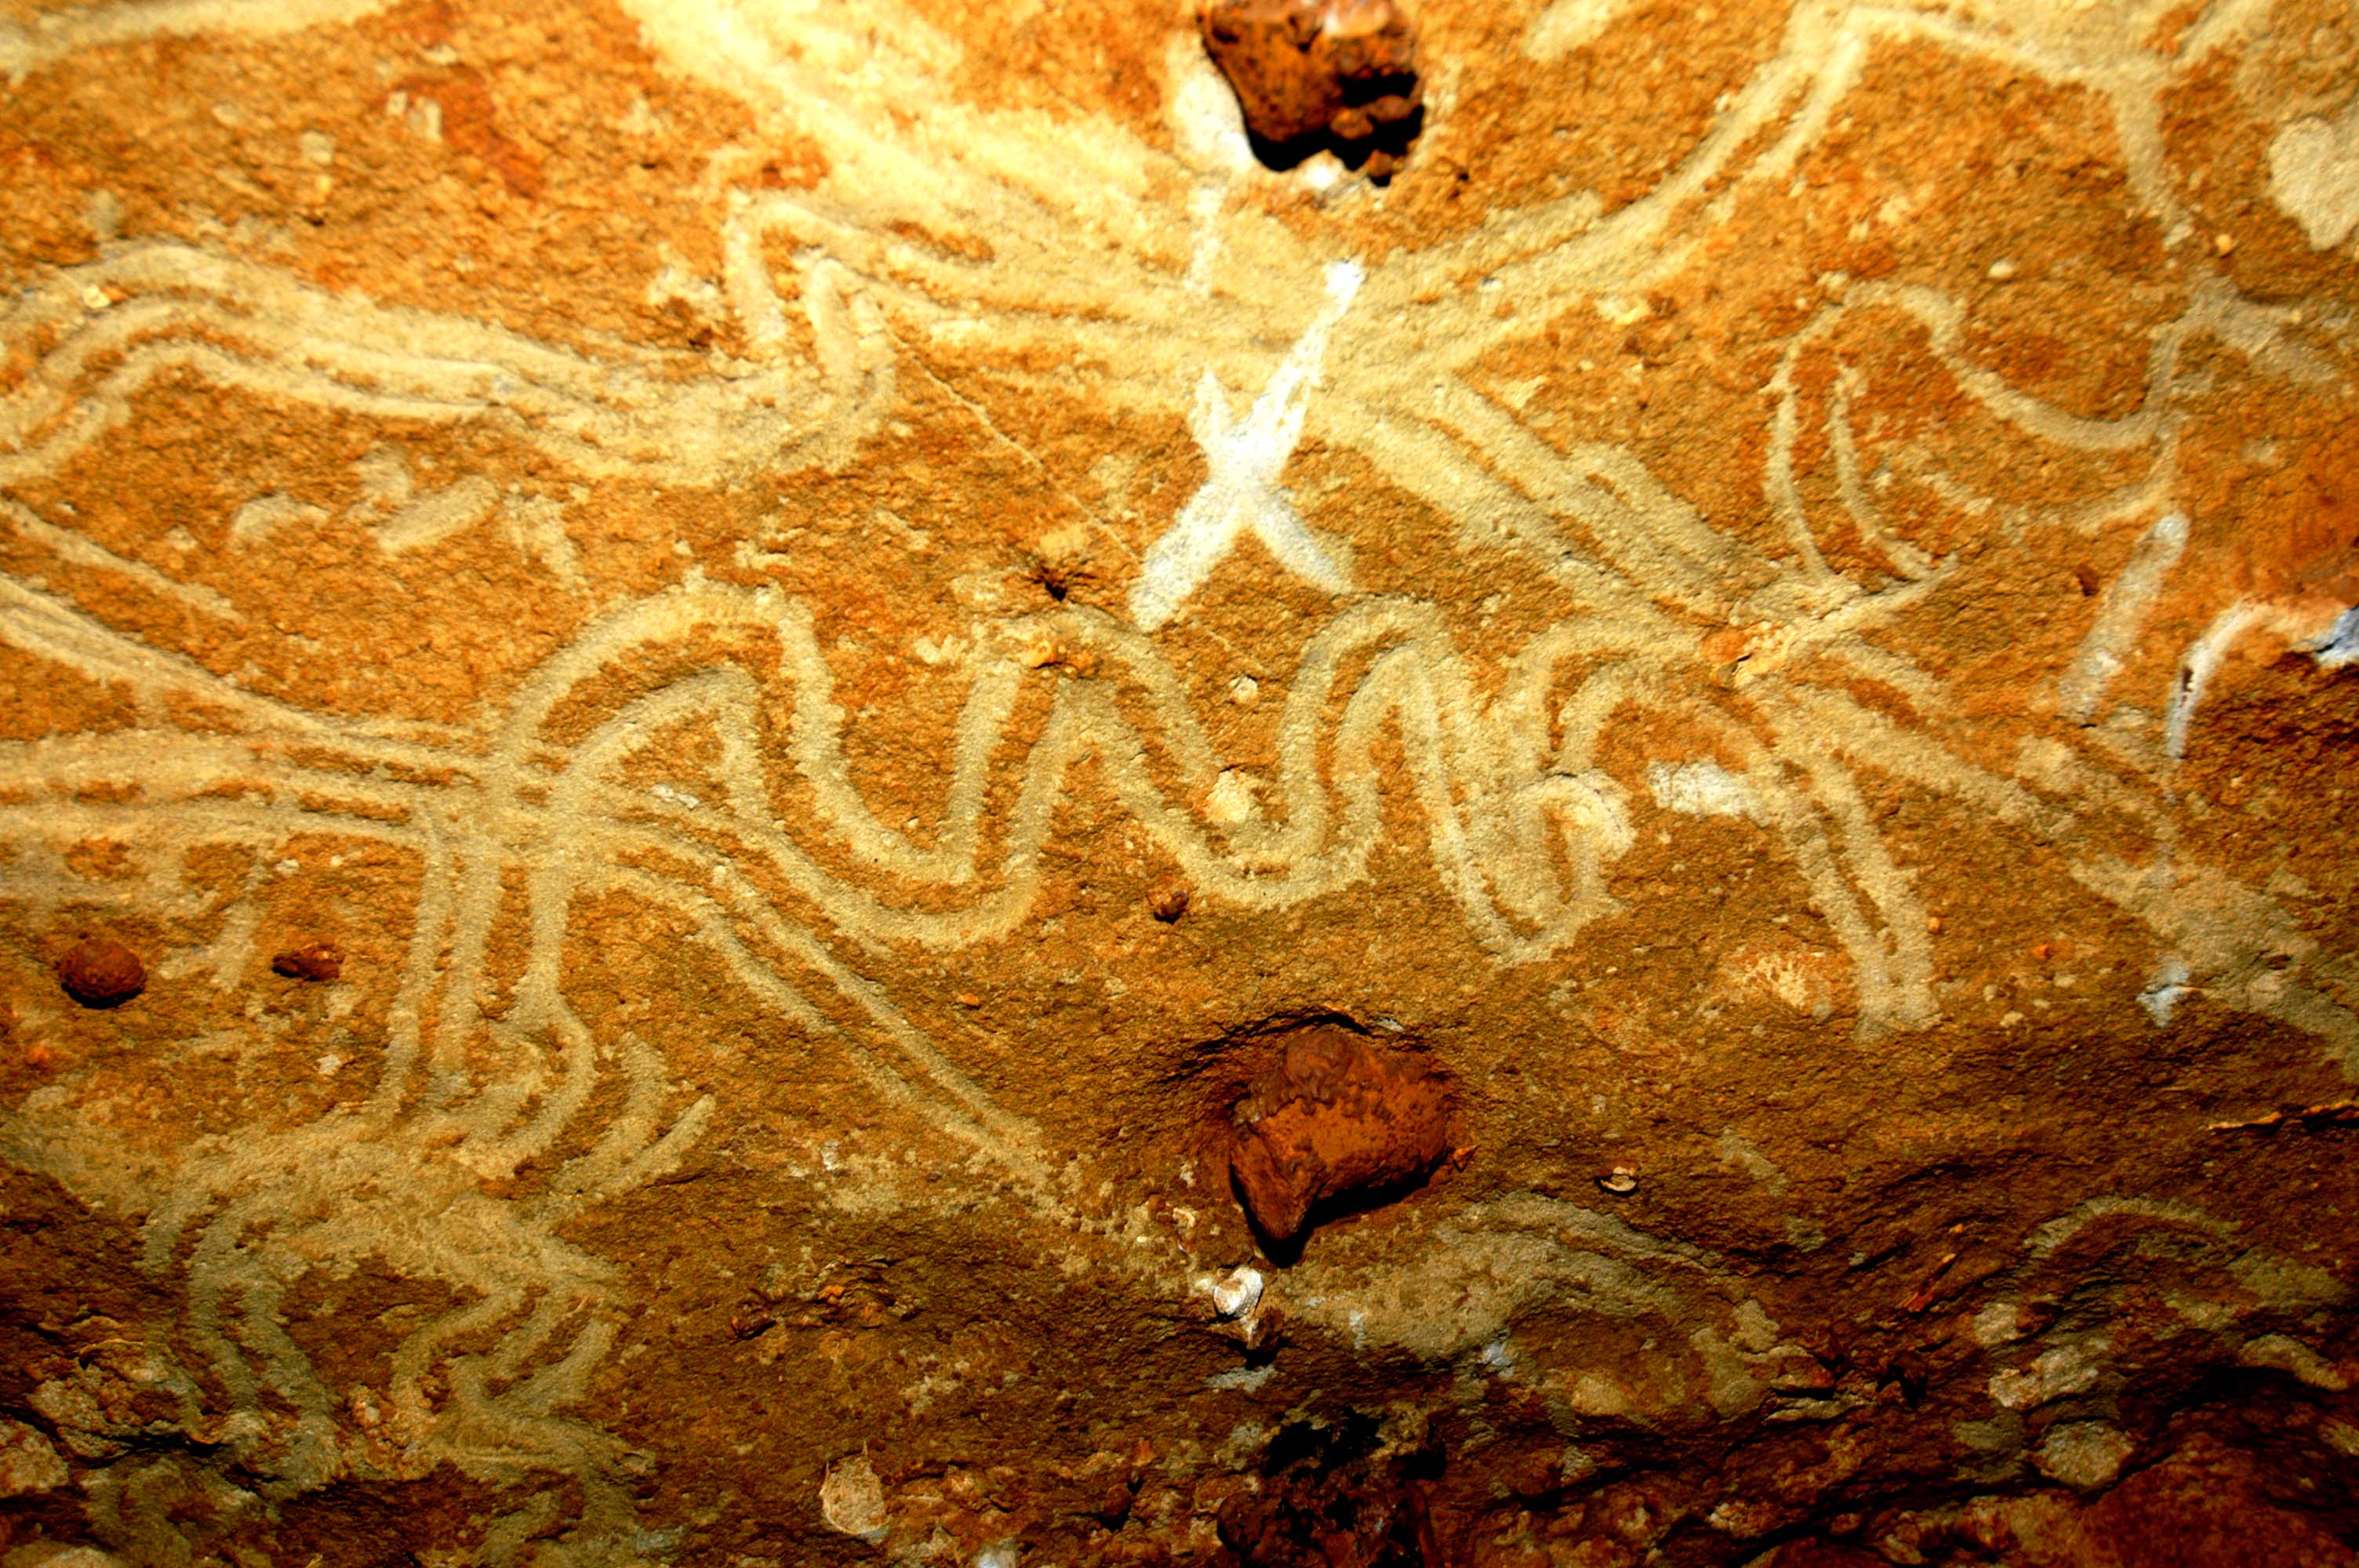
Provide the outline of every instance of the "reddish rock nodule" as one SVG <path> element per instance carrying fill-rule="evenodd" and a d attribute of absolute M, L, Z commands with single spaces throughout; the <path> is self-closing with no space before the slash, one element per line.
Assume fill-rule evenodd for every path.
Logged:
<path fill-rule="evenodd" d="M 1284 1247 L 1304 1236 L 1320 1205 L 1358 1194 L 1376 1194 L 1414 1182 L 1430 1173 L 1449 1152 L 1449 1101 L 1446 1083 L 1424 1059 L 1407 1050 L 1383 1047 L 1340 1028 L 1321 1024 L 1290 1037 L 1279 1063 L 1255 1083 L 1234 1110 L 1230 1162 L 1233 1177 L 1256 1228 L 1271 1241 Z"/>
<path fill-rule="evenodd" d="M 313 982 L 330 982 L 341 978 L 342 954 L 333 945 L 316 941 L 284 950 L 274 956 L 271 967 L 277 974 L 290 979 Z"/>
<path fill-rule="evenodd" d="M 1371 174 L 1389 175 L 1418 127 L 1421 96 L 1414 34 L 1408 16 L 1396 0 L 1204 0 L 1201 25 L 1211 56 L 1237 93 L 1251 132 L 1277 154 L 1275 161 L 1293 161 L 1330 137 L 1348 162 L 1365 161 Z"/>
<path fill-rule="evenodd" d="M 77 944 L 60 957 L 55 968 L 61 987 L 75 1001 L 88 1008 L 112 1008 L 132 1000 L 145 989 L 147 969 L 137 955 L 120 943 L 107 938 L 90 938 Z"/>

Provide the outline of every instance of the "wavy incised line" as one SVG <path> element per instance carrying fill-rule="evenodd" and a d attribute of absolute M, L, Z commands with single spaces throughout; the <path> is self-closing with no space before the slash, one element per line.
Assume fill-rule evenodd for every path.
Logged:
<path fill-rule="evenodd" d="M 758 359 L 716 376 L 705 357 L 604 341 L 572 351 L 462 318 L 348 299 L 266 267 L 175 242 L 147 240 L 60 272 L 0 312 L 0 343 L 49 342 L 17 392 L 0 397 L 0 486 L 44 475 L 133 416 L 132 398 L 168 370 L 191 369 L 220 385 L 387 418 L 435 422 L 493 417 L 585 474 L 651 475 L 701 484 L 739 470 L 843 462 L 894 396 L 890 346 L 871 304 L 842 295 L 840 268 L 807 266 L 802 305 L 820 350 L 817 371 L 784 357 L 783 330 L 755 335 Z M 777 316 L 774 294 L 756 327 Z M 748 290 L 744 297 L 754 309 L 766 296 Z M 115 290 L 130 297 L 97 309 Z"/>

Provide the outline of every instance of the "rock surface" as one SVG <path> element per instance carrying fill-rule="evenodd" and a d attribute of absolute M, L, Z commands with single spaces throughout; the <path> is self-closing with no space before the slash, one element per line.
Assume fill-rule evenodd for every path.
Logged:
<path fill-rule="evenodd" d="M 1338 145 L 1324 21 L 1302 59 L 1321 146 L 1266 162 L 1190 0 L 1077 6 L 915 0 L 0 0 L 0 1564 L 781 1568 L 790 1564 L 2332 1564 L 2359 1548 L 2359 932 L 2352 759 L 2359 736 L 2359 266 L 2351 195 L 2359 17 L 2343 0 L 1424 0 L 1412 10 L 1418 133 L 1396 168 Z M 137 961 L 136 998 L 83 1007 L 60 960 L 100 936 Z"/>

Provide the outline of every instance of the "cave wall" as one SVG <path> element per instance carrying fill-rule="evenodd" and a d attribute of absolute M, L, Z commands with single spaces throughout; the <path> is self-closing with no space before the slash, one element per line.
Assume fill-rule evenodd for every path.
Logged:
<path fill-rule="evenodd" d="M 1042 3 L 1038 0 L 0 0 L 0 1561 L 8 1568 L 895 1564 L 2313 1565 L 2359 1562 L 2359 8 L 2340 0 L 1441 0 Z"/>

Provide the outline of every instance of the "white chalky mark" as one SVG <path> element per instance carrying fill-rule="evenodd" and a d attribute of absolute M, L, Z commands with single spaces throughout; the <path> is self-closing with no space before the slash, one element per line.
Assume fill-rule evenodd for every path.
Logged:
<path fill-rule="evenodd" d="M 2314 117 L 2299 120 L 2286 125 L 2269 146 L 2270 194 L 2277 206 L 2299 223 L 2312 249 L 2324 251 L 2341 245 L 2359 225 L 2359 99 L 2354 99 L 2336 124 Z"/>
<path fill-rule="evenodd" d="M 2219 614 L 2183 655 L 2168 707 L 2167 742 L 2169 754 L 2174 761 L 2184 757 L 2190 723 L 2212 678 L 2237 640 L 2266 614 L 2266 606 L 2244 599 Z"/>
<path fill-rule="evenodd" d="M 1762 820 L 1760 803 L 1745 780 L 1712 761 L 1697 761 L 1681 764 L 1650 763 L 1647 770 L 1647 785 L 1658 806 L 1672 812 L 1701 816 L 1726 816 Z"/>
<path fill-rule="evenodd" d="M 1229 769 L 1223 771 L 1207 795 L 1206 815 L 1208 820 L 1219 826 L 1233 826 L 1251 820 L 1260 814 L 1256 796 L 1260 782 L 1243 770 Z"/>
<path fill-rule="evenodd" d="M 120 372 L 85 373 L 115 362 L 78 348 L 51 355 L 56 378 L 0 406 L 0 435 L 40 433 L 65 405 L 49 394 L 55 385 L 96 411 L 34 449 L 0 439 L 0 481 L 50 471 L 132 416 L 129 399 L 146 379 L 180 363 L 193 343 L 205 354 L 199 363 L 224 387 L 285 395 L 331 406 L 439 420 L 492 419 L 512 427 L 544 451 L 589 472 L 705 473 L 795 460 L 840 460 L 890 406 L 894 350 L 864 298 L 866 279 L 887 279 L 918 314 L 940 305 L 951 316 L 936 328 L 946 341 L 960 330 L 1013 349 L 1074 349 L 1075 323 L 1138 323 L 1180 291 L 1175 265 L 1135 236 L 1157 216 L 1135 196 L 1152 166 L 1110 123 L 1082 120 L 1050 137 L 1033 121 L 968 111 L 947 102 L 910 123 L 891 121 L 885 107 L 926 101 L 956 49 L 891 0 L 810 0 L 748 7 L 727 0 L 627 0 L 666 53 L 692 72 L 776 113 L 824 143 L 839 171 L 828 199 L 799 204 L 781 192 L 732 212 L 730 302 L 739 307 L 759 373 L 714 383 L 689 355 L 644 353 L 614 343 L 561 349 L 418 311 L 395 313 L 293 284 L 227 258 L 163 256 L 138 245 L 68 273 L 16 324 L 36 335 L 57 325 L 92 341 L 121 330 L 116 291 L 163 315 L 173 341 L 134 350 Z M 1582 600 L 1584 625 L 1615 622 L 1648 657 L 1673 654 L 1677 635 L 1655 619 L 1647 600 L 1659 593 L 1694 603 L 1745 558 L 1625 449 L 1601 444 L 1560 452 L 1474 393 L 1462 374 L 1522 322 L 1598 294 L 1643 297 L 1651 281 L 1683 265 L 1700 236 L 1683 225 L 1723 179 L 1730 189 L 1708 209 L 1719 222 L 1739 184 L 1782 179 L 1838 111 L 1880 39 L 1920 38 L 1962 54 L 1999 52 L 1990 37 L 1915 16 L 1906 6 L 1844 7 L 1800 14 L 1786 45 L 1740 92 L 1723 96 L 1722 117 L 1658 189 L 1602 220 L 1594 197 L 1583 194 L 1501 216 L 1463 241 L 1405 249 L 1386 265 L 1381 315 L 1416 323 L 1337 373 L 1340 395 L 1322 412 L 1325 432 L 1463 527 L 1465 541 L 1511 541 L 1537 555 Z M 1415 631 L 1419 654 L 1388 665 L 1353 696 L 1368 712 L 1408 711 L 1429 723 L 1416 768 L 1438 828 L 1434 860 L 1487 948 L 1504 957 L 1548 951 L 1610 901 L 1594 883 L 1594 860 L 1627 844 L 1610 798 L 1581 798 L 1588 742 L 1541 757 L 1544 679 L 1529 704 L 1489 713 L 1471 700 L 1461 663 L 1408 609 L 1356 605 L 1338 622 L 1370 628 L 1385 615 L 1387 633 Z M 1862 987 L 1871 1002 L 1892 1014 L 1891 999 L 1920 989 L 1919 957 L 1879 958 L 1872 949 L 1909 929 L 1905 871 L 1874 850 L 1871 821 L 1843 764 L 1821 760 L 1825 730 L 1784 724 L 1743 767 L 1821 895 L 1854 912 L 1841 930 L 1886 978 Z M 2259 364 L 2294 374 L 2304 362 L 2275 317 L 2214 290 L 2166 327 L 2143 407 L 2118 421 L 2079 419 L 2035 400 L 1976 368 L 1960 349 L 1956 302 L 1930 289 L 1846 296 L 1858 308 L 1875 305 L 1915 314 L 1966 394 L 2027 434 L 2077 449 L 2156 451 L 2174 419 L 2178 349 L 2210 335 Z M 15 580 L 0 581 L 0 630 L 12 642 L 120 673 L 142 694 L 203 688 L 245 722 L 332 737 L 355 756 L 424 747 L 393 724 L 336 723 L 236 689 L 182 656 L 108 637 L 108 628 Z M 919 246 L 886 268 L 867 237 L 883 217 L 990 210 L 1054 215 L 1016 220 L 993 235 L 999 271 L 1018 276 L 1043 255 L 1069 255 L 1085 240 L 1095 257 L 1080 310 L 1035 311 L 1002 305 L 964 259 L 929 257 Z M 781 1010 L 816 1030 L 819 1016 L 750 947 L 757 933 L 771 946 L 822 969 L 847 996 L 872 992 L 738 887 L 729 909 L 654 880 L 627 885 L 669 898 L 713 924 L 706 939 Z M 1248 906 L 1277 908 L 1361 875 L 1377 829 L 1354 818 L 1325 849 L 1320 833 L 1288 841 L 1292 872 L 1283 880 L 1239 878 L 1230 886 Z M 2011 788 L 1948 751 L 1928 728 L 1869 736 L 1902 777 L 1968 801 L 1996 801 L 2010 822 L 2032 820 Z M 1138 332 L 1103 384 L 1108 397 L 1128 409 L 1162 416 L 1196 361 L 1192 331 Z M 2018 23 L 2049 53 L 2029 59 L 2032 70 L 2071 75 L 2108 91 L 2125 124 L 2147 103 L 2150 74 L 2114 76 L 2082 57 L 2071 20 L 2082 7 L 2037 7 Z M 2205 947 L 2201 912 L 2186 893 L 2159 892 L 2095 862 L 2073 873 L 2162 929 L 2180 925 L 2214 995 L 2222 995 L 2230 942 Z M 1302 265 L 1294 243 L 1234 214 L 1228 243 L 1238 263 L 1222 273 L 1246 305 L 1274 314 L 1297 308 L 1279 290 Z M 787 332 L 760 241 L 772 229 L 787 229 L 826 375 L 809 377 L 799 367 L 800 334 Z M 472 929 L 496 909 L 498 855 L 429 921 L 422 914 L 408 962 L 414 977 L 431 976 L 454 901 Z M 324 14 L 330 8 L 271 0 L 136 5 L 53 15 L 133 17 Z M 894 841 L 862 813 L 846 827 L 867 865 L 910 861 L 972 871 L 972 850 L 941 854 Z M 1919 601 L 1915 587 L 1853 600 L 1826 645 L 1857 663 L 1874 653 L 1859 636 L 1875 618 Z M 1106 714 L 1075 702 L 1042 766 L 1054 778 L 1087 742 L 1128 732 Z M 1580 824 L 1583 889 L 1573 901 L 1549 893 L 1548 846 L 1533 835 Z M 2163 176 L 2158 136 L 2130 137 L 2128 166 L 2143 200 L 2183 228 Z M 438 847 L 443 823 L 406 793 L 342 777 L 337 786 L 399 801 L 417 826 L 372 831 Z M 2244 23 L 2249 5 L 2216 7 L 2191 28 L 2180 58 L 2195 62 Z M 269 1259 L 217 1266 L 207 1302 L 267 1292 Z M 2351 1040 L 2349 1015 L 2323 1001 L 2271 1003 L 2269 1011 L 2338 1040 Z M 1519 306 L 1516 319 L 1493 316 L 1486 292 L 1439 287 L 1431 304 L 1395 316 L 1396 306 L 1451 278 L 1482 276 Z M 1184 845 L 1192 873 L 1220 877 L 1226 871 L 1181 811 L 1162 832 Z M 227 362 L 212 353 L 201 312 L 218 308 L 239 315 L 245 347 Z M 849 909 L 876 925 L 921 923 L 908 910 L 872 908 L 832 881 L 821 898 L 832 913 Z M 543 1408 L 573 1397 L 603 1347 L 570 1358 L 563 1390 L 552 1383 Z M 996 908 L 967 927 L 945 922 L 933 939 L 955 946 L 1015 917 Z M 1521 943 L 1503 923 L 1528 903 L 1549 918 L 1544 936 Z M 1294 778 L 1317 781 L 1309 743 L 1280 760 L 1279 799 Z M 212 1188 L 175 1198 L 169 1238 L 221 1194 Z M 1046 785 L 1017 838 L 1037 849 L 1056 790 Z M 1804 756 L 1819 761 L 1807 787 L 1780 790 L 1777 769 Z M 502 1288 L 544 1288 L 534 1268 L 500 1259 Z M 1579 522 L 1603 555 L 1588 557 L 1563 543 L 1558 521 Z M 842 719 L 821 696 L 810 731 L 821 749 Z M 299 1353 L 270 1350 L 271 1377 L 299 1384 Z M 712 700 L 712 718 L 728 731 L 745 728 L 736 699 Z M 1877 903 L 1887 930 L 1877 932 L 1851 896 L 1847 875 Z M 840 757 L 805 770 L 849 797 Z M 238 1203 L 258 1213 L 280 1178 L 253 1166 L 260 1192 Z M 2238 912 L 2277 918 L 2275 907 L 2231 884 Z M 1220 762 L 1198 737 L 1190 788 Z M 216 1310 L 197 1331 L 230 1356 Z M 584 762 L 582 776 L 620 789 L 604 762 Z M 562 935 L 562 898 L 552 895 L 549 942 Z M 594 821 L 607 806 L 578 804 L 566 820 Z M 2143 486 L 2158 495 L 2168 485 L 2163 457 Z M 1443 678 L 1424 678 L 1419 665 L 1439 652 Z M 714 895 L 734 888 L 721 865 L 711 868 Z M 484 943 L 471 939 L 466 966 L 479 973 Z M 723 945 L 730 921 L 749 927 L 745 941 Z M 1932 701 L 1941 689 L 1929 676 L 1911 699 Z M 586 1456 L 579 1446 L 549 1457 L 560 1467 Z M 1316 160 L 1304 178 L 1333 177 L 1332 159 Z M 340 1168 L 307 1159 L 303 1180 Z M 1483 786 L 1462 808 L 1453 791 L 1462 784 Z M 375 1147 L 339 1140 L 337 1159 Z M 816 881 L 785 847 L 764 846 Z M 413 1015 L 434 981 L 416 979 Z M 352 1227 L 316 1238 L 348 1247 Z M 1987 498 L 1964 497 L 1957 504 L 1978 516 Z M 432 759 L 464 778 L 467 760 Z M 16 37 L 0 25 L 0 63 Z M 1033 875 L 1030 847 L 1010 863 Z M 1494 743 L 1510 764 L 1483 766 Z M 574 649 L 584 668 L 595 664 L 594 647 Z M 473 1260 L 455 1230 L 446 1234 L 458 1255 Z M 1611 1397 L 1601 1408 L 1628 1409 L 1604 1379 Z M 1049 189 L 1054 201 L 1010 201 Z M 1394 1325 L 1377 1325 L 1387 1342 L 1401 1338 Z M 282 327 L 291 317 L 310 323 L 300 333 Z M 1573 633 L 1550 633 L 1587 653 Z M 554 1017 L 552 992 L 534 1001 Z M 304 1154 L 325 1134 L 307 1130 Z M 1005 910 L 1021 910 L 1023 897 L 1007 898 Z"/>
<path fill-rule="evenodd" d="M 1190 425 L 1211 470 L 1202 485 L 1148 552 L 1128 600 L 1133 619 L 1145 631 L 1165 624 L 1229 551 L 1240 533 L 1249 529 L 1289 571 L 1331 593 L 1351 592 L 1351 581 L 1315 539 L 1277 481 L 1299 438 L 1310 390 L 1318 384 L 1330 331 L 1348 308 L 1365 275 L 1357 261 L 1332 263 L 1327 271 L 1328 301 L 1242 421 L 1234 423 L 1225 391 L 1209 369 L 1201 379 Z"/>
<path fill-rule="evenodd" d="M 299 502 L 284 492 L 272 492 L 251 499 L 237 508 L 229 525 L 229 538 L 233 544 L 245 545 L 264 542 L 280 530 L 291 526 L 315 526 L 326 521 L 330 515 L 324 508 Z"/>
<path fill-rule="evenodd" d="M 2339 616 L 2322 640 L 2310 650 L 2321 668 L 2334 669 L 2359 663 L 2359 607 L 2354 607 Z"/>
<path fill-rule="evenodd" d="M 498 491 L 492 481 L 479 475 L 472 475 L 409 502 L 372 530 L 379 548 L 390 555 L 432 546 L 485 519 L 498 502 Z"/>
<path fill-rule="evenodd" d="M 1216 1310 L 1223 1319 L 1233 1319 L 1249 1315 L 1255 1311 L 1264 1292 L 1265 1280 L 1259 1271 L 1248 1265 L 1240 1267 L 1210 1285 L 1209 1292 Z"/>
<path fill-rule="evenodd" d="M 2285 637 L 2294 648 L 2309 651 L 2324 667 L 2335 668 L 2359 656 L 2359 611 L 2344 611 L 2321 629 L 2312 615 L 2281 605 L 2245 598 L 2221 612 L 2186 650 L 2180 662 L 2168 709 L 2167 738 L 2169 755 L 2175 761 L 2184 758 L 2191 720 L 2212 680 L 2228 654 L 2245 634 L 2257 630 Z"/>
<path fill-rule="evenodd" d="M 2066 714 L 2079 723 L 2089 723 L 2110 682 L 2117 676 L 2166 577 L 2180 557 L 2188 539 L 2188 518 L 2174 512 L 2159 519 L 2139 541 L 2125 568 L 2102 596 L 2097 616 L 2060 686 L 2060 694 Z"/>
<path fill-rule="evenodd" d="M 36 340 L 37 372 L 0 395 L 0 486 L 15 485 L 64 468 L 108 431 L 133 421 L 135 395 L 156 378 L 191 367 L 212 385 L 366 415 L 442 423 L 479 419 L 501 421 L 585 477 L 658 473 L 670 481 L 705 484 L 728 472 L 842 462 L 892 400 L 892 342 L 872 301 L 845 296 L 843 270 L 821 257 L 802 265 L 801 304 L 816 354 L 791 351 L 785 313 L 760 255 L 761 234 L 780 219 L 776 205 L 755 201 L 734 208 L 724 225 L 725 281 L 752 350 L 745 374 L 697 375 L 703 355 L 612 341 L 581 352 L 456 316 L 379 307 L 358 297 L 329 293 L 270 267 L 169 241 L 131 242 L 28 289 L 0 310 L 0 341 L 13 350 Z M 386 448 L 362 461 L 364 489 L 389 508 L 408 475 L 399 451 Z M 234 331 L 234 351 L 212 339 Z"/>
<path fill-rule="evenodd" d="M 1184 285 L 1190 293 L 1200 296 L 1210 295 L 1212 274 L 1223 246 L 1217 222 L 1227 193 L 1226 182 L 1208 181 L 1201 182 L 1190 194 L 1189 208 L 1191 225 L 1190 257 Z"/>
<path fill-rule="evenodd" d="M 2155 976 L 2139 994 L 2137 1000 L 2153 1019 L 2158 1027 L 2166 1027 L 2170 1023 L 2176 1005 L 2191 989 L 2187 984 L 2190 975 L 2186 962 L 2175 954 L 2163 958 Z"/>
<path fill-rule="evenodd" d="M 579 552 L 566 525 L 563 504 L 548 496 L 532 496 L 510 492 L 501 509 L 507 534 L 516 547 L 537 557 L 565 588 L 580 591 L 587 586 L 580 568 Z"/>
<path fill-rule="evenodd" d="M 1176 150 L 1190 166 L 1223 177 L 1250 171 L 1256 164 L 1238 99 L 1193 35 L 1175 39 L 1166 59 L 1169 86 L 1167 114 Z"/>
<path fill-rule="evenodd" d="M 659 268 L 641 296 L 650 308 L 658 309 L 676 302 L 685 307 L 692 317 L 707 324 L 723 324 L 729 319 L 729 301 L 721 287 L 707 277 L 691 269 L 668 242 L 658 245 Z"/>

